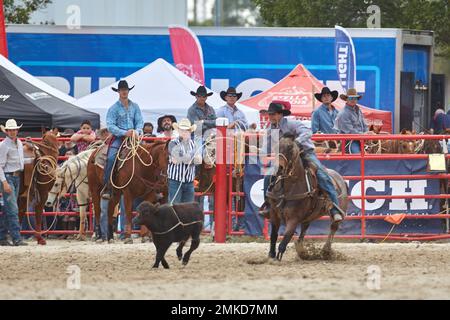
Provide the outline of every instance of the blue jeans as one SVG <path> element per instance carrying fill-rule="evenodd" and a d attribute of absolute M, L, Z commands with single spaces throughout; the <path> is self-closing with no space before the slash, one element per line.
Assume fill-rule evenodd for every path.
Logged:
<path fill-rule="evenodd" d="M 10 175 L 6 175 L 6 179 L 12 190 L 11 194 L 7 194 L 6 192 L 3 192 L 3 185 L 0 185 L 0 189 L 2 192 L 4 205 L 3 206 L 3 213 L 0 217 L 0 240 L 6 240 L 7 236 L 8 230 L 14 242 L 21 240 L 19 220 L 18 217 L 18 206 L 17 202 L 19 193 L 20 183 L 20 177 L 15 177 Z"/>
<path fill-rule="evenodd" d="M 115 137 L 114 136 L 113 141 L 109 147 L 107 156 L 107 160 L 105 165 L 104 174 L 104 184 L 106 185 L 110 180 L 111 171 L 112 171 L 116 156 L 123 141 L 123 137 Z"/>
<path fill-rule="evenodd" d="M 173 204 L 184 203 L 194 202 L 195 197 L 194 184 L 193 182 L 185 183 L 170 179 L 168 179 L 168 191 L 169 193 L 168 198 L 169 204 Z"/>
<path fill-rule="evenodd" d="M 331 179 L 325 168 L 320 162 L 316 155 L 313 151 L 304 152 L 303 159 L 309 163 L 313 163 L 317 168 L 317 175 L 318 183 L 321 189 L 328 194 L 328 195 L 334 204 L 339 205 L 339 203 L 336 191 Z M 333 207 L 332 212 L 336 212 L 338 210 Z"/>
<path fill-rule="evenodd" d="M 348 146 L 346 152 L 350 153 L 351 154 L 360 154 L 361 152 L 361 150 L 360 141 L 351 141 L 349 148 Z"/>

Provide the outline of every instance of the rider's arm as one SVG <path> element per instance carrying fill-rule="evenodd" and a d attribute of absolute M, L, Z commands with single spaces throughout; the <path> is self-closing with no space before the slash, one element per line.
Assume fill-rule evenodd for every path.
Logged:
<path fill-rule="evenodd" d="M 117 118 L 118 116 L 116 111 L 113 107 L 108 110 L 106 118 L 107 128 L 109 132 L 113 135 L 118 137 L 122 137 L 126 135 L 127 131 L 119 128 L 117 125 Z"/>
<path fill-rule="evenodd" d="M 296 125 L 295 131 L 297 136 L 297 137 L 296 141 L 305 149 L 314 149 L 314 145 L 311 140 L 312 136 L 312 131 L 308 128 L 300 121 L 295 121 Z"/>

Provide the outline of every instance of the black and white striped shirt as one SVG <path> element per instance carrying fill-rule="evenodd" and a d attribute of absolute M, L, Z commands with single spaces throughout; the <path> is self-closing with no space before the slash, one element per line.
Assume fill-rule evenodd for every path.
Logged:
<path fill-rule="evenodd" d="M 196 150 L 196 145 L 193 140 L 185 141 L 181 141 L 179 137 L 170 142 L 169 147 L 169 155 L 168 173 L 168 178 L 177 181 L 185 183 L 189 183 L 194 181 L 195 177 L 195 169 L 194 158 Z"/>

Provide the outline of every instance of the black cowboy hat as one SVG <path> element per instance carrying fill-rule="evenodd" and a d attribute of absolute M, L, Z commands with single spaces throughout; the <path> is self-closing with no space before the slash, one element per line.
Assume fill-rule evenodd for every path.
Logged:
<path fill-rule="evenodd" d="M 192 91 L 190 92 L 192 96 L 201 96 L 205 97 L 208 96 L 208 97 L 213 95 L 213 93 L 212 92 L 208 93 L 207 92 L 206 88 L 204 86 L 200 86 L 197 90 L 197 92 Z"/>
<path fill-rule="evenodd" d="M 222 91 L 220 94 L 221 98 L 225 101 L 227 100 L 225 99 L 227 95 L 235 95 L 237 97 L 237 101 L 238 100 L 242 97 L 243 93 L 237 93 L 236 89 L 233 87 L 229 87 L 227 91 Z"/>
<path fill-rule="evenodd" d="M 120 91 L 122 89 L 126 89 L 130 91 L 134 89 L 135 86 L 134 86 L 130 88 L 127 82 L 128 81 L 122 80 L 118 83 L 118 88 L 116 88 L 112 87 L 111 89 L 116 92 Z"/>
<path fill-rule="evenodd" d="M 290 110 L 291 109 L 291 105 L 289 102 L 285 101 L 273 101 L 269 106 L 268 110 L 262 110 L 259 112 L 263 113 L 267 113 L 271 114 L 278 113 L 282 113 L 284 117 L 285 116 L 288 116 L 292 114 Z"/>
<path fill-rule="evenodd" d="M 161 117 L 160 117 L 157 122 L 158 122 L 158 126 L 157 131 L 159 133 L 164 131 L 162 127 L 162 123 L 165 118 L 170 118 L 172 122 L 172 123 L 176 123 L 177 121 L 176 117 L 172 115 L 165 115 Z"/>
<path fill-rule="evenodd" d="M 321 102 L 322 102 L 322 99 L 323 95 L 328 94 L 330 94 L 331 95 L 333 99 L 332 102 L 336 101 L 339 95 L 338 91 L 332 91 L 327 87 L 323 87 L 321 93 L 319 93 L 315 94 L 316 99 Z"/>

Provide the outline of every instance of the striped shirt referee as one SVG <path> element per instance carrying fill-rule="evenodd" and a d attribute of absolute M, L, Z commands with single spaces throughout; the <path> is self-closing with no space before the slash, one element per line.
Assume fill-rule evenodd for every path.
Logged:
<path fill-rule="evenodd" d="M 195 169 L 194 158 L 196 150 L 196 146 L 194 140 L 182 141 L 179 137 L 170 142 L 169 147 L 169 154 L 170 154 L 167 174 L 169 179 L 184 183 L 189 183 L 194 181 L 195 175 Z"/>

